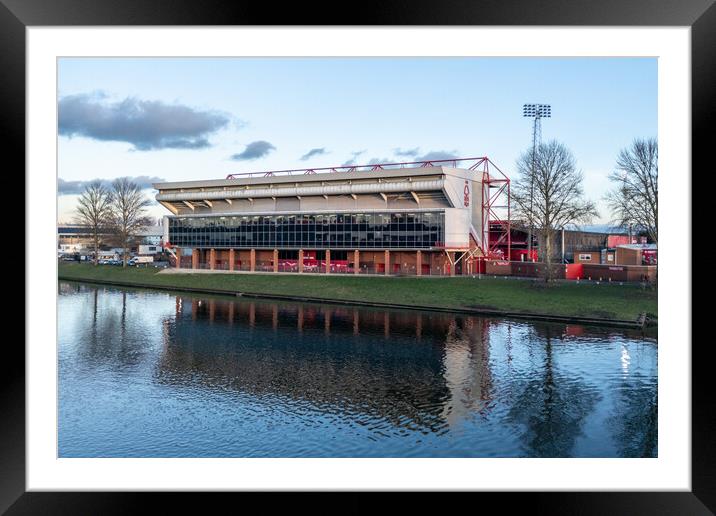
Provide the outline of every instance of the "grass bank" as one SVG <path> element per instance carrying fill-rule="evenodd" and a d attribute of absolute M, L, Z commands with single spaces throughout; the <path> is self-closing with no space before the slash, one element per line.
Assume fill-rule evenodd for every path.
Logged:
<path fill-rule="evenodd" d="M 351 301 L 365 303 L 387 303 L 426 308 L 479 309 L 526 314 L 546 315 L 628 321 L 634 321 L 644 312 L 655 322 L 657 315 L 657 291 L 632 285 L 561 282 L 546 287 L 540 282 L 502 278 L 474 278 L 358 277 L 346 275 L 214 274 L 161 274 L 155 268 L 128 268 L 59 263 L 59 279 L 116 283 L 128 285 L 184 289 L 203 289 L 233 293 L 309 297 L 317 299 Z"/>

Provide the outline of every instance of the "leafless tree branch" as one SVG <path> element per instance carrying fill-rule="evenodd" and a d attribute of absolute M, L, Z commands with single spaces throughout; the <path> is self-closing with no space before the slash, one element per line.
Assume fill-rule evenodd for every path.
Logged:
<path fill-rule="evenodd" d="M 119 178 L 112 183 L 111 222 L 112 233 L 123 250 L 123 267 L 126 267 L 129 250 L 137 238 L 138 231 L 151 223 L 150 218 L 145 215 L 146 209 L 151 203 L 142 193 L 141 189 L 138 185 L 127 178 Z"/>
<path fill-rule="evenodd" d="M 658 243 L 658 144 L 655 138 L 635 140 L 629 148 L 622 149 L 618 155 L 615 170 L 609 177 L 610 181 L 614 183 L 614 189 L 607 194 L 606 198 L 614 217 L 613 224 L 623 227 L 631 226 L 646 233 L 653 242 Z"/>
<path fill-rule="evenodd" d="M 554 232 L 569 224 L 588 223 L 597 213 L 594 202 L 584 199 L 582 186 L 583 174 L 576 167 L 576 160 L 570 151 L 562 144 L 556 141 L 540 144 L 535 153 L 533 166 L 532 151 L 524 152 L 517 161 L 518 178 L 512 185 L 512 195 L 516 217 L 533 222 L 543 246 L 545 265 L 545 280 L 550 281 L 553 275 L 552 258 L 552 244 Z M 534 197 L 530 203 L 531 190 Z"/>
<path fill-rule="evenodd" d="M 75 220 L 77 223 L 88 227 L 92 235 L 94 250 L 94 256 L 93 263 L 97 266 L 98 260 L 99 248 L 102 242 L 102 236 L 110 223 L 111 217 L 111 205 L 112 199 L 111 192 L 99 181 L 95 181 L 86 186 L 78 201 L 78 205 L 76 209 Z"/>

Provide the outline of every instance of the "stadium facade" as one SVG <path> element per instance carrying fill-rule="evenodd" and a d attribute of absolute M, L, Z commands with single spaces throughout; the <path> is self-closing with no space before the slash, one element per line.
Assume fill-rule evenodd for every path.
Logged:
<path fill-rule="evenodd" d="M 509 220 L 509 180 L 486 157 L 449 160 L 261 172 L 229 175 L 226 179 L 156 183 L 156 199 L 173 214 L 164 217 L 164 241 L 176 256 L 176 266 L 183 268 L 243 271 L 348 273 L 359 274 L 456 275 L 478 273 L 481 259 L 509 254 L 510 239 L 509 222 L 506 230 L 493 231 L 504 226 L 497 215 L 502 209 L 504 220 Z"/>

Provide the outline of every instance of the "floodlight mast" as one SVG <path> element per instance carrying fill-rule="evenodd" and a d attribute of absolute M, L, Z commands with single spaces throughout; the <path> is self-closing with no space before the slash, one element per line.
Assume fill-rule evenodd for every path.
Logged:
<path fill-rule="evenodd" d="M 551 117 L 551 105 L 545 104 L 523 104 L 523 117 L 533 118 L 532 151 L 532 164 L 530 174 L 530 192 L 529 211 L 528 215 L 529 219 L 528 236 L 528 259 L 532 259 L 533 208 L 534 186 L 535 164 L 537 147 L 541 140 L 541 118 L 547 118 Z"/>

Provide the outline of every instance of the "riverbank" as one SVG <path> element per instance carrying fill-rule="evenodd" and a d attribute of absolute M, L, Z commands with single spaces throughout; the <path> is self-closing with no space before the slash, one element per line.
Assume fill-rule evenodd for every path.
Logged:
<path fill-rule="evenodd" d="M 59 263 L 58 268 L 59 279 L 106 283 L 118 285 L 193 291 L 198 292 L 236 294 L 247 296 L 304 301 L 319 301 L 444 311 L 449 310 L 490 315 L 525 317 L 622 326 L 636 326 L 641 314 L 645 313 L 653 325 L 657 320 L 657 291 L 630 285 L 561 282 L 545 287 L 541 282 L 489 277 L 422 278 L 412 277 L 359 277 L 344 275 L 219 274 L 165 274 L 154 268 L 128 268 Z"/>

